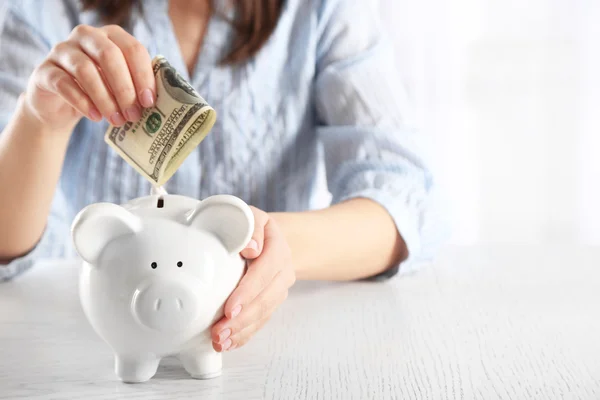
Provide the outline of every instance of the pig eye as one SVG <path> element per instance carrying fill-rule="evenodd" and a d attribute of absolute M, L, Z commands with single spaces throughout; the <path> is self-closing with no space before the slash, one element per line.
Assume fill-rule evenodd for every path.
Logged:
<path fill-rule="evenodd" d="M 178 263 L 177 261 L 177 266 L 180 267 L 184 266 L 183 265 L 183 264 L 180 260 Z"/>
<path fill-rule="evenodd" d="M 151 264 L 151 268 L 154 269 L 158 268 L 157 267 L 157 263 L 156 262 L 152 262 Z"/>

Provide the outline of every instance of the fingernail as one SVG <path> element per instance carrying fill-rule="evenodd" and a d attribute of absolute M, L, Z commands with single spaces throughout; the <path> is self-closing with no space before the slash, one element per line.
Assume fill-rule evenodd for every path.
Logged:
<path fill-rule="evenodd" d="M 227 351 L 225 350 L 229 349 L 232 344 L 232 340 L 231 339 L 227 339 L 222 345 L 222 351 Z"/>
<path fill-rule="evenodd" d="M 112 125 L 119 126 L 123 125 L 126 122 L 120 112 L 115 112 L 109 119 Z"/>
<path fill-rule="evenodd" d="M 223 342 L 226 338 L 227 340 L 231 334 L 231 330 L 232 329 L 228 328 L 219 333 L 219 343 Z"/>
<path fill-rule="evenodd" d="M 137 105 L 136 105 L 129 107 L 125 112 L 125 116 L 126 116 L 128 120 L 133 122 L 138 121 L 141 117 L 141 111 Z"/>
<path fill-rule="evenodd" d="M 89 114 L 91 119 L 97 122 L 98 121 L 102 120 L 102 115 L 95 107 L 90 109 Z"/>
<path fill-rule="evenodd" d="M 149 89 L 144 89 L 140 94 L 140 102 L 143 107 L 148 108 L 153 106 L 154 104 L 154 96 L 153 92 Z"/>
<path fill-rule="evenodd" d="M 252 249 L 258 251 L 258 244 L 255 239 L 251 239 L 247 246 L 247 248 Z"/>
<path fill-rule="evenodd" d="M 234 350 L 237 346 L 237 344 L 234 344 L 227 350 L 230 351 Z"/>
<path fill-rule="evenodd" d="M 234 307 L 231 312 L 231 318 L 235 318 L 241 312 L 242 306 L 240 305 L 238 305 Z"/>

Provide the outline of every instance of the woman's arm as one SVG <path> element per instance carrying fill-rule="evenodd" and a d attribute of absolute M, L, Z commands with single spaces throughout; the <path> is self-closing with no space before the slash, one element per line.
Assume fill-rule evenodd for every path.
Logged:
<path fill-rule="evenodd" d="M 347 279 L 369 277 L 385 271 L 391 273 L 398 270 L 399 263 L 405 261 L 412 263 L 428 259 L 437 243 L 437 226 L 432 176 L 428 166 L 423 137 L 413 124 L 412 112 L 390 40 L 383 30 L 379 14 L 372 3 L 358 0 L 327 0 L 318 15 L 320 37 L 317 46 L 316 75 L 314 92 L 319 126 L 317 132 L 323 146 L 328 188 L 332 195 L 332 208 L 308 214 L 305 221 L 301 215 L 287 222 L 293 226 L 290 239 L 293 254 L 296 258 L 296 243 L 314 250 L 298 261 L 298 276 L 333 279 Z M 282 224 L 287 233 L 287 224 Z"/>
<path fill-rule="evenodd" d="M 267 213 L 252 207 L 255 221 L 253 238 L 241 254 L 252 261 L 247 272 L 224 306 L 225 316 L 212 327 L 211 332 L 214 350 L 221 352 L 242 346 L 269 320 L 272 313 L 285 299 L 296 278 L 308 280 L 349 280 L 369 277 L 380 273 L 396 265 L 407 257 L 407 248 L 388 212 L 371 199 L 355 198 L 322 210 L 296 213 Z"/>
<path fill-rule="evenodd" d="M 352 280 L 374 276 L 385 271 L 408 258 L 408 250 L 389 213 L 380 204 L 368 199 L 356 198 L 332 206 L 322 210 L 294 213 L 274 213 L 270 214 L 278 223 L 288 241 L 297 278 L 307 280 Z"/>
<path fill-rule="evenodd" d="M 114 26 L 99 28 L 82 25 L 75 27 L 66 40 L 53 45 L 42 35 L 24 13 L 31 10 L 10 6 L 0 7 L 0 86 L 6 89 L 0 92 L 0 130 L 6 124 L 0 135 L 0 186 L 2 190 L 2 206 L 0 210 L 0 263 L 11 262 L 28 253 L 40 240 L 47 222 L 70 136 L 82 116 L 97 122 L 105 118 L 116 126 L 140 119 L 142 107 L 149 107 L 154 103 L 155 83 L 149 53 L 137 40 L 121 28 Z"/>
<path fill-rule="evenodd" d="M 296 277 L 302 279 L 348 280 L 375 276 L 382 272 L 393 273 L 404 259 L 421 260 L 429 254 L 437 238 L 430 233 L 437 229 L 430 199 L 431 178 L 418 144 L 418 136 L 411 127 L 404 106 L 403 89 L 392 53 L 379 29 L 381 23 L 371 9 L 373 3 L 362 0 L 323 0 L 315 10 L 319 37 L 318 42 L 314 91 L 318 121 L 317 133 L 323 145 L 328 188 L 332 196 L 333 205 L 323 210 L 294 213 L 269 213 L 255 210 L 255 231 L 253 239 L 242 253 L 244 257 L 252 259 L 247 273 L 224 305 L 225 317 L 214 325 L 211 332 L 215 350 L 222 351 L 241 346 L 268 320 L 272 312 L 285 298 Z"/>
<path fill-rule="evenodd" d="M 38 241 L 45 227 L 56 185 L 59 178 L 70 132 L 74 126 L 65 126 L 62 132 L 50 130 L 26 112 L 22 99 L 13 118 L 0 136 L 0 188 L 2 188 L 2 207 L 0 207 L 0 239 L 0 262 L 6 262 L 28 252 Z"/>
<path fill-rule="evenodd" d="M 34 23 L 25 16 L 27 9 L 13 2 L 0 5 L 0 99 L 0 193 L 2 197 L 0 211 L 0 266 L 28 252 L 39 240 L 45 227 L 57 181 L 59 176 L 70 133 L 77 120 L 68 121 L 60 127 L 52 127 L 42 123 L 29 111 L 22 93 L 26 92 L 27 83 L 35 68 L 46 56 L 50 49 L 50 44 L 45 34 L 38 30 L 40 20 Z"/>

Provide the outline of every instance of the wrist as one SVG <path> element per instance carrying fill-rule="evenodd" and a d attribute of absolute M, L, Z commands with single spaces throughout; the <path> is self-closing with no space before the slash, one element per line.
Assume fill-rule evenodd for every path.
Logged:
<path fill-rule="evenodd" d="M 288 212 L 273 212 L 268 214 L 277 224 L 281 230 L 291 250 L 294 270 L 298 279 L 306 279 L 305 273 L 307 263 L 304 258 L 307 256 L 306 247 L 308 245 L 305 241 L 304 227 L 308 222 L 309 212 L 298 213 Z"/>
<path fill-rule="evenodd" d="M 32 107 L 27 97 L 26 93 L 22 93 L 19 97 L 14 118 L 19 126 L 18 132 L 40 138 L 54 140 L 54 139 L 63 140 L 68 140 L 75 126 L 77 121 L 73 122 L 61 127 L 54 127 L 43 121 Z"/>

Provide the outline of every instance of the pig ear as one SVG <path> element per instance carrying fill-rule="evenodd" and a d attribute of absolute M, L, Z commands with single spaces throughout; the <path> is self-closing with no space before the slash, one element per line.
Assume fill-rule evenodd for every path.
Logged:
<path fill-rule="evenodd" d="M 189 225 L 199 229 L 208 231 L 214 234 L 224 245 L 230 254 L 238 253 L 243 250 L 251 239 L 254 228 L 254 219 L 253 214 L 249 206 L 243 201 L 235 196 L 225 195 L 217 195 L 209 197 L 204 200 L 188 214 L 187 220 Z"/>
<path fill-rule="evenodd" d="M 139 232 L 142 228 L 142 220 L 122 207 L 111 203 L 97 203 L 84 208 L 76 217 L 71 228 L 71 234 L 75 249 L 84 260 L 89 263 L 94 265 L 107 244 L 118 237 Z"/>

